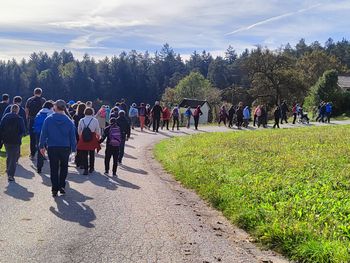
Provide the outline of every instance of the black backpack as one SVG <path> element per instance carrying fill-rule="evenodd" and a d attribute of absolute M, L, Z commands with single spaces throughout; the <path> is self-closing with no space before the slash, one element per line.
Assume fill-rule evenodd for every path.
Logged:
<path fill-rule="evenodd" d="M 82 138 L 84 142 L 88 142 L 92 141 L 93 138 L 92 133 L 89 127 L 89 126 L 93 119 L 92 118 L 86 127 L 84 121 L 82 121 L 85 127 L 84 128 L 82 132 Z"/>

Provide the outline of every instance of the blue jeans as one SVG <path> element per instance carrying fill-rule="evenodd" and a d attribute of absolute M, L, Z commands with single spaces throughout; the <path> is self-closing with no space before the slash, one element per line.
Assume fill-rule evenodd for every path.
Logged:
<path fill-rule="evenodd" d="M 122 161 L 124 154 L 125 146 L 126 138 L 122 138 L 119 148 L 119 157 L 118 155 L 119 162 L 123 162 Z"/>

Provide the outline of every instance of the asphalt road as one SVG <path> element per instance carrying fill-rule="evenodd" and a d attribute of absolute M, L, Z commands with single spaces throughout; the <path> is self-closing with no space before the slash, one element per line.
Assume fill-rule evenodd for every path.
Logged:
<path fill-rule="evenodd" d="M 124 165 L 118 168 L 118 178 L 107 177 L 103 175 L 103 151 L 96 157 L 96 173 L 89 176 L 80 175 L 75 167 L 69 169 L 67 195 L 56 198 L 51 197 L 48 165 L 46 162 L 42 175 L 36 174 L 34 166 L 28 158 L 21 158 L 17 172 L 16 183 L 8 183 L 5 176 L 0 176 L 0 262 L 50 262 L 54 263 L 73 262 L 228 262 L 287 262 L 271 251 L 263 251 L 256 247 L 245 232 L 233 226 L 218 212 L 211 208 L 191 191 L 185 189 L 162 170 L 161 166 L 153 159 L 152 149 L 155 143 L 162 139 L 174 136 L 192 134 L 196 131 L 184 129 L 179 132 L 162 132 L 158 134 L 147 132 L 134 131 L 131 139 L 127 144 Z M 206 127 L 202 131 L 229 131 L 225 128 Z M 337 124 L 346 124 L 349 122 L 340 122 Z"/>

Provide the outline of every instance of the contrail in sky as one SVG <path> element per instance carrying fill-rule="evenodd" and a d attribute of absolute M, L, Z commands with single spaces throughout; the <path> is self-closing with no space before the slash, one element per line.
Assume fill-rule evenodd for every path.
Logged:
<path fill-rule="evenodd" d="M 265 20 L 260 21 L 251 25 L 239 28 L 236 30 L 225 34 L 225 36 L 236 34 L 236 33 L 249 30 L 258 26 L 282 19 L 283 18 L 289 17 L 297 14 L 302 13 L 307 11 L 318 7 L 322 5 L 321 4 L 317 4 L 310 7 L 298 10 L 293 12 L 289 12 L 281 15 L 272 17 Z"/>

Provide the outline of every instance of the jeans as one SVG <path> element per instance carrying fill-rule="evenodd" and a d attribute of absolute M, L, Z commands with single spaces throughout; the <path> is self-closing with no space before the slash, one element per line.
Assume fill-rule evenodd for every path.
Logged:
<path fill-rule="evenodd" d="M 40 153 L 39 144 L 40 135 L 37 134 L 36 137 L 37 135 L 37 148 L 38 152 L 37 157 L 37 169 L 40 169 L 41 170 L 43 166 L 44 162 L 44 158 L 45 159 L 43 155 Z"/>
<path fill-rule="evenodd" d="M 28 121 L 28 127 L 30 139 L 30 154 L 31 156 L 35 156 L 37 149 L 37 136 L 33 129 L 33 128 L 35 117 L 30 117 Z"/>
<path fill-rule="evenodd" d="M 124 137 L 123 139 L 123 136 L 119 147 L 119 158 L 118 156 L 119 162 L 123 162 L 122 161 L 124 154 L 125 148 L 125 144 L 126 138 Z"/>
<path fill-rule="evenodd" d="M 68 172 L 68 164 L 70 152 L 70 148 L 68 147 L 49 147 L 48 150 L 48 154 L 50 162 L 50 171 L 52 187 L 52 191 L 55 192 L 59 191 L 61 188 L 65 188 L 66 180 Z"/>
<path fill-rule="evenodd" d="M 115 146 L 107 145 L 105 152 L 105 161 L 104 159 L 105 165 L 105 171 L 108 172 L 109 172 L 110 166 L 110 160 L 112 156 L 113 158 L 113 165 L 112 170 L 113 174 L 116 174 L 118 164 L 119 152 L 119 147 Z"/>
<path fill-rule="evenodd" d="M 153 130 L 154 132 L 158 132 L 160 124 L 160 117 L 153 117 Z"/>
<path fill-rule="evenodd" d="M 88 151 L 90 150 L 82 150 L 81 153 L 81 162 L 84 168 L 84 170 L 93 169 L 94 169 L 95 157 L 95 152 L 94 150 Z"/>
<path fill-rule="evenodd" d="M 175 124 L 177 126 L 177 130 L 179 130 L 179 117 L 173 117 L 173 123 L 172 130 L 174 130 Z"/>
<path fill-rule="evenodd" d="M 6 163 L 6 170 L 8 177 L 13 177 L 15 174 L 17 163 L 18 160 L 20 156 L 20 145 L 4 144 L 5 145 L 6 153 L 6 158 L 7 156 Z"/>

